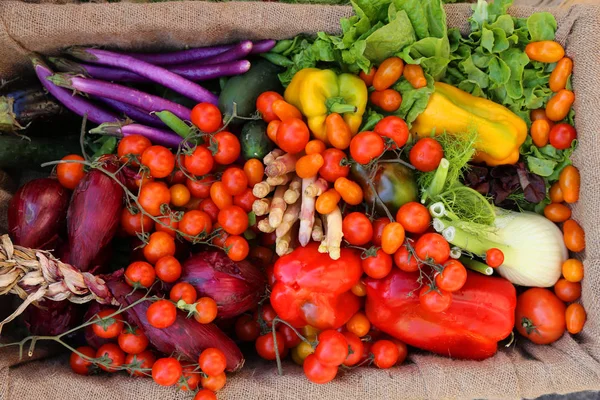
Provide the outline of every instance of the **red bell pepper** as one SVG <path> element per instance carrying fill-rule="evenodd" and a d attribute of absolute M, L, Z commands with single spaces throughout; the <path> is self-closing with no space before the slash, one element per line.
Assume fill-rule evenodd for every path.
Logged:
<path fill-rule="evenodd" d="M 291 253 L 278 259 L 274 267 L 274 277 L 276 281 L 271 293 L 271 304 L 280 318 L 298 328 L 310 325 L 321 330 L 340 328 L 360 309 L 360 299 L 349 290 L 358 283 L 362 273 L 361 261 L 359 253 L 351 249 L 342 249 L 340 258 L 336 260 L 331 259 L 328 254 L 319 253 L 317 243 L 311 243 L 305 247 L 299 247 Z"/>
<path fill-rule="evenodd" d="M 480 360 L 493 356 L 497 350 L 497 342 L 507 337 L 513 329 L 516 303 L 516 290 L 510 282 L 502 278 L 490 277 L 469 271 L 467 281 L 463 288 L 453 294 L 452 303 L 449 309 L 441 313 L 434 313 L 423 309 L 419 302 L 419 284 L 417 283 L 418 273 L 409 273 L 396 269 L 382 280 L 366 279 L 367 291 L 366 315 L 374 326 L 392 336 L 412 346 L 453 358 Z"/>

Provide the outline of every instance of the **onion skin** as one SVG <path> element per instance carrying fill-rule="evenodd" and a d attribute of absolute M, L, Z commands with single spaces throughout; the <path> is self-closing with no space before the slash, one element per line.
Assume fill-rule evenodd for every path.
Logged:
<path fill-rule="evenodd" d="M 148 338 L 152 346 L 162 353 L 179 355 L 182 359 L 196 363 L 199 355 L 205 348 L 214 347 L 220 349 L 225 355 L 227 362 L 227 371 L 235 371 L 240 369 L 244 363 L 243 355 L 235 343 L 214 324 L 200 324 L 193 318 L 186 318 L 183 312 L 178 311 L 175 323 L 166 329 L 158 329 L 151 326 L 148 322 L 146 312 L 150 305 L 151 301 L 144 301 L 124 312 L 128 322 L 142 329 Z M 141 291 L 136 291 L 131 294 L 131 287 L 120 279 L 118 280 L 108 280 L 107 284 L 114 297 L 125 307 L 140 299 L 143 295 Z"/>
<path fill-rule="evenodd" d="M 96 266 L 92 263 L 113 238 L 118 228 L 123 202 L 123 189 L 110 177 L 98 170 L 92 170 L 83 178 L 73 193 L 67 216 L 67 223 L 70 248 L 70 264 L 85 272 Z M 103 168 L 114 172 L 117 168 L 116 164 L 109 163 Z"/>
<path fill-rule="evenodd" d="M 62 230 L 64 229 L 69 201 L 69 192 L 56 180 L 48 178 L 42 178 L 30 181 L 21 187 L 10 202 L 8 213 L 9 232 L 14 244 L 35 249 L 49 249 L 56 243 Z"/>
<path fill-rule="evenodd" d="M 24 313 L 24 322 L 32 335 L 52 336 L 61 334 L 80 323 L 80 315 L 77 305 L 66 300 L 61 301 L 43 300 L 38 303 L 43 309 L 36 306 L 29 306 Z"/>
<path fill-rule="evenodd" d="M 229 318 L 237 316 L 257 306 L 258 302 L 265 293 L 266 281 L 263 273 L 248 261 L 235 262 L 228 258 L 223 252 L 211 251 L 196 254 L 183 263 L 181 281 L 187 282 L 196 288 L 199 297 L 204 296 L 213 298 L 217 302 L 219 318 Z"/>

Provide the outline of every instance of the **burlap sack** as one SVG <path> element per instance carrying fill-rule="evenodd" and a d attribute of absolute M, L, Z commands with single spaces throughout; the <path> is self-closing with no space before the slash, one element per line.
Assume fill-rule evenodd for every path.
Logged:
<path fill-rule="evenodd" d="M 588 321 L 583 332 L 575 337 L 567 335 L 551 346 L 537 346 L 518 338 L 516 345 L 501 349 L 495 357 L 482 362 L 458 361 L 419 352 L 412 352 L 406 365 L 386 371 L 364 368 L 343 375 L 328 385 L 312 385 L 304 378 L 299 367 L 286 364 L 284 377 L 277 376 L 274 365 L 250 360 L 241 372 L 228 377 L 229 382 L 219 396 L 223 399 L 325 399 L 329 400 L 368 399 L 512 398 L 533 397 L 548 393 L 565 393 L 600 389 L 600 219 L 596 214 L 600 205 L 600 171 L 600 142 L 597 138 L 597 128 L 600 124 L 600 6 L 577 6 L 567 9 L 551 9 L 557 18 L 559 28 L 557 36 L 575 62 L 574 76 L 576 120 L 580 143 L 573 160 L 582 173 L 581 201 L 574 206 L 574 217 L 582 223 L 587 235 L 582 301 L 588 313 Z M 126 4 L 46 5 L 0 2 L 0 77 L 8 77 L 29 70 L 26 52 L 30 50 L 52 55 L 65 46 L 79 44 L 107 45 L 121 49 L 154 50 L 220 43 L 249 38 L 286 38 L 302 32 L 338 31 L 340 18 L 352 14 L 349 7 L 303 6 L 268 3 L 223 3 L 179 2 L 144 5 Z M 64 357 L 47 361 L 36 361 L 9 368 L 15 361 L 14 352 L 3 350 L 0 354 L 0 399 L 107 399 L 182 399 L 190 396 L 172 389 L 159 387 L 147 379 L 131 379 L 122 374 L 110 376 L 82 377 L 71 373 Z M 447 7 L 449 25 L 467 29 L 468 5 L 452 5 Z M 6 227 L 3 223 L 8 196 L 0 191 L 0 231 Z M 527 16 L 535 9 L 515 7 L 509 11 L 516 16 Z"/>

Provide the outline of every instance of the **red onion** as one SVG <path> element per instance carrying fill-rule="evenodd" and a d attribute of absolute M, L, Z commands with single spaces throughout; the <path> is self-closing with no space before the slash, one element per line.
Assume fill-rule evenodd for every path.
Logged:
<path fill-rule="evenodd" d="M 234 317 L 257 306 L 258 302 L 265 292 L 266 281 L 263 273 L 248 261 L 235 262 L 230 259 L 223 252 L 212 251 L 199 253 L 191 257 L 184 263 L 181 280 L 192 284 L 196 289 L 199 296 L 207 296 L 212 298 L 218 303 L 218 318 L 229 318 Z"/>
<path fill-rule="evenodd" d="M 43 300 L 38 303 L 42 308 L 35 306 L 31 306 L 26 309 L 24 313 L 24 322 L 32 335 L 52 336 L 60 334 L 77 325 L 80 321 L 80 315 L 77 305 L 66 300 L 61 301 Z"/>
<path fill-rule="evenodd" d="M 8 213 L 9 232 L 14 244 L 30 248 L 47 249 L 55 244 L 61 231 L 65 225 L 67 210 L 69 202 L 69 193 L 57 180 L 46 178 L 31 180 L 21 187 L 10 202 Z"/>

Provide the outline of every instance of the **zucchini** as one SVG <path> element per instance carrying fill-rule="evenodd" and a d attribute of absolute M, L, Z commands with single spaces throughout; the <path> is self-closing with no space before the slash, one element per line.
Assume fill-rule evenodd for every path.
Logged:
<path fill-rule="evenodd" d="M 267 125 L 263 120 L 254 120 L 246 123 L 241 130 L 240 139 L 241 144 L 242 156 L 247 160 L 254 158 L 262 160 L 273 148 L 273 142 L 268 137 L 266 133 Z"/>
<path fill-rule="evenodd" d="M 81 154 L 79 139 L 77 136 L 68 136 L 60 138 L 44 138 L 32 137 L 31 140 L 14 136 L 0 135 L 0 169 L 9 169 L 13 168 L 22 169 L 41 169 L 40 165 L 46 162 L 58 160 L 69 154 Z"/>

